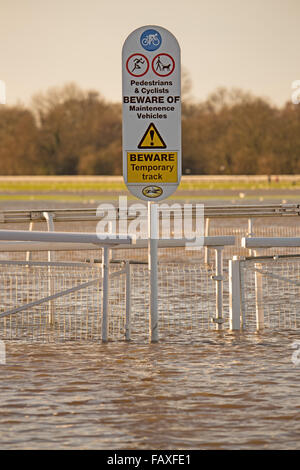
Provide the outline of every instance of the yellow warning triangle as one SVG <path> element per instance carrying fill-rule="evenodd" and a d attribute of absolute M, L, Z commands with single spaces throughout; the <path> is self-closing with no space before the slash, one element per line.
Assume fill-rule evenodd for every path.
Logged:
<path fill-rule="evenodd" d="M 166 145 L 163 139 L 158 131 L 156 127 L 152 122 L 148 127 L 140 142 L 138 146 L 139 149 L 148 148 L 156 149 L 161 148 L 166 148 Z"/>

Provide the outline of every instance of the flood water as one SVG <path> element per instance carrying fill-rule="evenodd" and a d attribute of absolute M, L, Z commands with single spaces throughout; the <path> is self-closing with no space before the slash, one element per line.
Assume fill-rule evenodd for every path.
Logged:
<path fill-rule="evenodd" d="M 164 343 L 152 344 L 139 344 L 119 342 L 105 344 L 76 342 L 49 344 L 6 341 L 6 364 L 0 365 L 0 445 L 1 449 L 217 449 L 299 449 L 300 427 L 300 401 L 299 385 L 300 365 L 294 363 L 291 355 L 296 353 L 291 344 L 300 339 L 296 331 L 269 332 L 248 334 L 210 331 L 204 333 L 195 344 Z"/>

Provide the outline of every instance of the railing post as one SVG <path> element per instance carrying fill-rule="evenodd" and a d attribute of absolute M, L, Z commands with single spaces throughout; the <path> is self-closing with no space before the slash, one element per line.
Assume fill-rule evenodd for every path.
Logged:
<path fill-rule="evenodd" d="M 48 232 L 52 232 L 54 231 L 54 227 L 53 214 L 48 212 L 43 212 L 43 217 L 45 218 L 47 225 Z M 52 276 L 52 270 L 51 266 L 48 266 L 48 273 L 49 277 L 48 284 L 48 294 L 49 296 L 53 294 L 54 292 L 54 284 Z M 53 325 L 54 321 L 54 306 L 53 301 L 50 301 L 49 306 L 49 314 L 48 316 L 50 325 Z M 48 251 L 48 262 L 52 262 L 53 260 L 53 253 L 52 251 Z"/>
<path fill-rule="evenodd" d="M 47 224 L 47 228 L 48 232 L 52 232 L 54 231 L 54 227 L 53 214 L 48 212 L 43 212 L 43 215 L 45 219 Z M 53 253 L 50 251 L 48 251 L 48 260 L 49 262 L 53 261 Z"/>
<path fill-rule="evenodd" d="M 113 226 L 111 221 L 109 221 L 108 224 L 108 233 L 112 234 L 113 232 Z M 112 249 L 110 249 L 109 257 L 109 261 L 112 261 L 114 258 L 114 250 Z"/>
<path fill-rule="evenodd" d="M 158 237 L 159 233 L 158 208 L 157 204 L 148 201 L 148 264 L 150 283 L 150 306 L 149 329 L 149 335 L 151 342 L 158 342 Z"/>
<path fill-rule="evenodd" d="M 236 259 L 232 259 L 234 260 L 229 260 L 229 282 L 230 304 L 230 330 L 240 330 L 241 300 L 241 290 L 240 267 L 240 260 Z"/>
<path fill-rule="evenodd" d="M 205 245 L 204 252 L 204 262 L 207 264 L 209 264 L 210 259 L 210 255 L 209 248 L 206 246 Z M 210 228 L 210 220 L 211 219 L 207 218 L 205 220 L 205 237 L 207 237 L 209 236 Z"/>
<path fill-rule="evenodd" d="M 254 236 L 253 227 L 254 223 L 252 218 L 249 218 L 248 221 L 248 230 L 247 237 L 251 238 L 252 237 Z M 250 249 L 247 251 L 249 252 L 249 256 L 252 256 L 252 250 Z"/>
<path fill-rule="evenodd" d="M 263 281 L 262 274 L 256 271 L 255 272 L 255 287 L 256 309 L 256 324 L 257 330 L 260 330 L 264 328 L 264 317 L 263 296 Z M 262 268 L 262 264 L 255 264 L 255 268 L 260 269 Z"/>
<path fill-rule="evenodd" d="M 264 317 L 263 294 L 263 275 L 255 270 L 254 276 L 255 278 L 255 289 L 256 311 L 256 326 L 257 330 L 260 330 L 264 328 Z M 256 250 L 252 250 L 254 257 L 259 256 L 259 249 L 254 249 Z M 261 270 L 262 266 L 260 263 L 255 263 L 254 267 Z"/>
<path fill-rule="evenodd" d="M 253 227 L 253 220 L 254 219 L 250 218 L 248 220 L 248 231 L 247 235 L 248 237 L 252 237 L 254 236 Z"/>
<path fill-rule="evenodd" d="M 32 257 L 32 252 L 28 251 L 26 253 L 26 261 L 30 261 Z M 32 220 L 29 225 L 29 231 L 32 231 L 33 229 L 34 223 Z"/>
<path fill-rule="evenodd" d="M 108 339 L 108 311 L 109 301 L 108 303 L 109 297 L 109 248 L 105 246 L 102 250 L 102 341 L 107 343 Z"/>
<path fill-rule="evenodd" d="M 216 262 L 216 275 L 212 277 L 216 282 L 216 316 L 215 320 L 216 324 L 216 329 L 219 330 L 222 328 L 223 318 L 223 247 L 221 246 L 215 248 Z"/>
<path fill-rule="evenodd" d="M 241 328 L 244 329 L 246 328 L 246 319 L 245 304 L 246 306 L 245 297 L 245 270 L 244 266 L 245 266 L 244 262 L 244 258 L 240 257 L 239 269 L 240 283 L 240 300 L 241 304 L 240 308 L 241 312 L 241 319 L 242 325 L 241 323 Z"/>
<path fill-rule="evenodd" d="M 126 275 L 125 273 L 126 279 L 126 294 L 125 292 L 126 300 L 126 310 L 125 329 L 125 337 L 126 341 L 130 341 L 131 337 L 131 275 L 130 262 L 126 261 L 125 267 Z"/>

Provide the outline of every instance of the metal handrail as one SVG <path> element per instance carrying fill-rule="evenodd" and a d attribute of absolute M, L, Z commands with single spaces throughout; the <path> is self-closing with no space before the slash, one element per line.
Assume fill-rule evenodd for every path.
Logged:
<path fill-rule="evenodd" d="M 0 223 L 12 223 L 45 222 L 45 213 L 51 214 L 54 222 L 99 221 L 105 214 L 104 210 L 102 214 L 97 208 L 74 208 L 70 209 L 16 210 L 8 210 L 0 211 Z M 230 205 L 204 206 L 204 217 L 209 218 L 248 218 L 267 217 L 290 216 L 300 216 L 300 204 L 270 204 L 268 205 Z M 195 216 L 196 207 L 194 206 L 191 211 L 191 215 Z M 116 207 L 118 217 L 118 207 Z M 131 220 L 129 215 L 128 220 Z"/>
<path fill-rule="evenodd" d="M 240 245 L 244 248 L 270 248 L 285 247 L 283 248 L 292 247 L 300 247 L 300 237 L 250 237 L 252 238 L 243 237 Z"/>

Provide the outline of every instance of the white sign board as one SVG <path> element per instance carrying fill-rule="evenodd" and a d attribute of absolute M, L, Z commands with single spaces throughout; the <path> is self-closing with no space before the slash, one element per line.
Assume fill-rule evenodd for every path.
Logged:
<path fill-rule="evenodd" d="M 140 199 L 148 201 L 152 200 L 157 201 L 164 199 L 171 195 L 179 185 L 181 176 L 181 70 L 179 45 L 175 37 L 166 29 L 156 26 L 144 26 L 132 32 L 125 41 L 122 53 L 123 121 L 123 176 L 129 191 Z"/>

